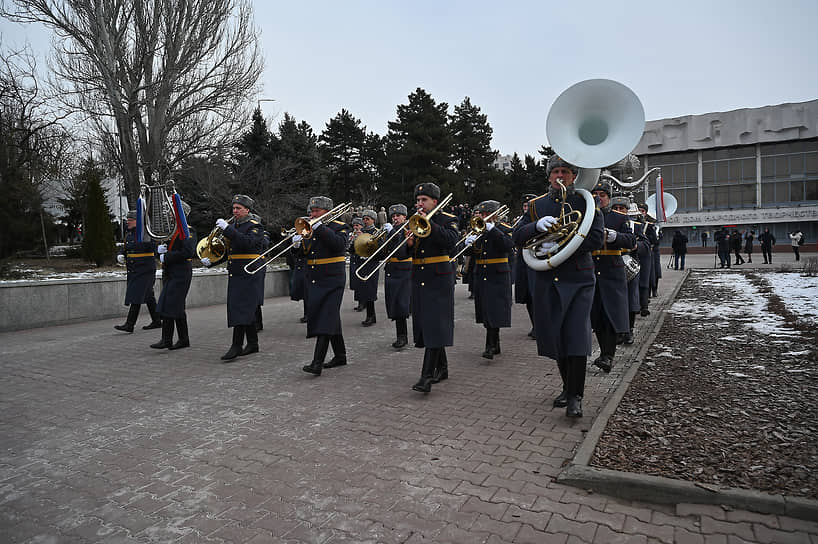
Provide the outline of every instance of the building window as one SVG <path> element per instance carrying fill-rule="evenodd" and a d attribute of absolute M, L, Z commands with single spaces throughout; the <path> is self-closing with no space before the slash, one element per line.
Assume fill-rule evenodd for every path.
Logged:
<path fill-rule="evenodd" d="M 818 140 L 806 140 L 794 142 L 761 145 L 762 181 L 762 207 L 810 204 L 818 202 L 818 195 L 816 189 L 818 182 Z"/>

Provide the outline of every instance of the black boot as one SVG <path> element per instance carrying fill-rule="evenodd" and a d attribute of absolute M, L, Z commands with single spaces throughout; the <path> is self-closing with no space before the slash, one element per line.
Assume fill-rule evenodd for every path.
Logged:
<path fill-rule="evenodd" d="M 347 358 L 343 336 L 339 334 L 330 336 L 330 341 L 333 351 L 333 357 L 327 362 L 323 364 L 323 368 L 331 368 L 347 365 Z"/>
<path fill-rule="evenodd" d="M 263 321 L 262 308 L 260 305 L 257 307 L 256 314 L 256 331 L 262 331 L 264 327 L 263 326 Z"/>
<path fill-rule="evenodd" d="M 448 364 L 447 355 L 444 348 L 437 348 L 434 357 L 434 370 L 432 378 L 432 384 L 435 384 L 448 378 Z"/>
<path fill-rule="evenodd" d="M 140 310 L 140 305 L 136 304 L 130 304 L 128 315 L 124 324 L 114 326 L 115 329 L 125 332 L 132 333 L 134 329 L 134 326 Z"/>
<path fill-rule="evenodd" d="M 408 335 L 407 322 L 406 318 L 395 318 L 396 330 L 396 336 L 397 338 L 395 342 L 393 342 L 392 347 L 396 349 L 400 349 L 404 347 L 408 344 Z"/>
<path fill-rule="evenodd" d="M 498 356 L 501 352 L 500 345 L 500 328 L 493 328 L 493 344 L 494 354 Z"/>
<path fill-rule="evenodd" d="M 306 299 L 303 299 L 303 315 L 300 320 L 301 323 L 307 323 L 307 304 Z"/>
<path fill-rule="evenodd" d="M 573 356 L 565 358 L 566 362 L 566 373 L 567 381 L 566 388 L 568 395 L 568 404 L 566 408 L 566 416 L 571 418 L 582 417 L 582 410 L 581 401 L 583 396 L 587 361 L 585 356 Z"/>
<path fill-rule="evenodd" d="M 598 342 L 601 352 L 601 356 L 594 360 L 592 364 L 603 370 L 605 373 L 609 373 L 612 367 L 613 354 L 615 353 L 616 339 L 616 333 L 606 324 L 596 332 Z"/>
<path fill-rule="evenodd" d="M 245 356 L 259 351 L 258 335 L 258 331 L 255 323 L 248 325 L 244 326 L 247 339 L 247 344 L 242 350 L 240 354 L 241 356 Z"/>
<path fill-rule="evenodd" d="M 147 330 L 154 329 L 162 327 L 162 321 L 160 316 L 156 311 L 156 300 L 150 300 L 145 303 L 150 313 L 152 321 L 150 324 L 143 326 L 143 330 Z"/>
<path fill-rule="evenodd" d="M 176 343 L 168 349 L 174 350 L 189 347 L 190 345 L 188 327 L 186 316 L 184 313 L 182 317 L 175 320 L 178 339 Z"/>
<path fill-rule="evenodd" d="M 529 301 L 530 302 L 526 302 L 526 309 L 529 316 L 532 327 L 527 335 L 532 339 L 536 339 L 536 336 L 534 326 L 534 310 L 533 303 Z"/>
<path fill-rule="evenodd" d="M 494 352 L 492 328 L 486 328 L 485 350 L 481 355 L 482 357 L 490 360 L 493 359 Z"/>
<path fill-rule="evenodd" d="M 420 378 L 418 382 L 412 386 L 412 389 L 419 392 L 427 393 L 431 392 L 431 388 L 436 359 L 435 349 L 431 348 L 425 348 L 423 364 Z"/>
<path fill-rule="evenodd" d="M 158 343 L 152 344 L 149 347 L 156 349 L 164 349 L 171 348 L 173 344 L 174 320 L 170 318 L 162 319 L 162 338 Z"/>
<path fill-rule="evenodd" d="M 554 408 L 562 408 L 567 406 L 568 398 L 566 387 L 566 375 L 565 366 L 566 364 L 564 358 L 558 358 L 557 361 L 558 368 L 560 373 L 563 385 L 563 388 L 560 394 L 554 399 L 553 404 Z"/>
<path fill-rule="evenodd" d="M 302 367 L 303 371 L 319 376 L 322 374 L 323 364 L 330 342 L 330 335 L 319 335 L 316 340 L 313 359 L 311 363 Z"/>
<path fill-rule="evenodd" d="M 225 361 L 233 360 L 241 354 L 244 340 L 244 326 L 240 325 L 233 326 L 233 338 L 231 346 L 227 352 L 220 358 Z"/>
<path fill-rule="evenodd" d="M 365 309 L 365 305 L 363 302 L 359 301 L 357 306 L 354 309 L 354 311 L 359 312 L 363 311 Z"/>
<path fill-rule="evenodd" d="M 367 315 L 365 319 L 362 323 L 363 327 L 368 327 L 376 323 L 376 321 L 374 301 L 370 301 L 366 303 L 366 309 Z"/>

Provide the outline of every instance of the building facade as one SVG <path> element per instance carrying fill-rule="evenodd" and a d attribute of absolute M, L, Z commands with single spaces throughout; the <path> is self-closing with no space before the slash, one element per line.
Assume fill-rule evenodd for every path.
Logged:
<path fill-rule="evenodd" d="M 780 244 L 789 244 L 788 233 L 801 229 L 808 245 L 814 247 L 818 238 L 818 100 L 805 102 L 663 119 L 647 122 L 643 136 L 633 153 L 640 157 L 642 172 L 660 166 L 665 191 L 675 197 L 679 207 L 664 226 L 669 230 L 681 229 L 695 245 L 703 231 L 711 234 L 723 226 L 757 234 L 768 227 Z M 655 186 L 651 181 L 644 190 L 653 194 Z"/>

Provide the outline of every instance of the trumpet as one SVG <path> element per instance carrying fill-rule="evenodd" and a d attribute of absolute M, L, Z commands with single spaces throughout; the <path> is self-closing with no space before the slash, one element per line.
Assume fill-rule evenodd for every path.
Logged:
<path fill-rule="evenodd" d="M 448 204 L 453 199 L 453 193 L 449 193 L 444 199 L 439 202 L 437 206 L 424 216 L 416 213 L 398 227 L 394 229 L 390 236 L 386 239 L 382 245 L 375 249 L 371 255 L 359 266 L 355 273 L 358 278 L 362 281 L 366 281 L 370 278 L 383 266 L 387 263 L 390 258 L 402 248 L 410 237 L 406 235 L 403 240 L 395 246 L 395 248 L 379 261 L 377 265 L 366 275 L 361 275 L 361 271 L 381 252 L 381 248 L 389 247 L 390 243 L 395 237 L 409 229 L 412 235 L 421 238 L 428 237 L 431 233 L 431 225 L 429 219 L 436 213 Z"/>
<path fill-rule="evenodd" d="M 197 255 L 200 259 L 205 258 L 209 259 L 214 266 L 225 259 L 230 247 L 230 240 L 224 237 L 223 229 L 216 227 L 211 232 L 208 237 L 199 241 L 196 248 Z M 229 225 L 234 222 L 235 218 L 234 216 L 227 220 Z"/>
<path fill-rule="evenodd" d="M 465 242 L 470 235 L 481 235 L 486 231 L 486 222 L 491 222 L 495 219 L 503 217 L 509 210 L 508 206 L 503 205 L 485 218 L 479 216 L 475 216 L 470 219 L 470 230 L 459 240 L 458 245 Z M 456 261 L 471 245 L 467 245 L 451 258 L 452 261 Z"/>
<path fill-rule="evenodd" d="M 337 206 L 316 218 L 308 219 L 301 217 L 297 218 L 294 223 L 294 227 L 283 232 L 287 233 L 286 237 L 279 242 L 274 246 L 258 256 L 244 266 L 244 271 L 249 274 L 254 274 L 265 268 L 270 263 L 291 249 L 295 245 L 292 241 L 293 237 L 298 234 L 307 239 L 311 238 L 313 234 L 313 226 L 319 222 L 328 222 L 333 221 L 348 211 L 353 203 L 345 203 Z M 271 253 L 289 240 L 290 244 L 274 256 L 268 258 L 267 255 Z M 254 268 L 253 265 L 258 261 L 267 261 Z"/>

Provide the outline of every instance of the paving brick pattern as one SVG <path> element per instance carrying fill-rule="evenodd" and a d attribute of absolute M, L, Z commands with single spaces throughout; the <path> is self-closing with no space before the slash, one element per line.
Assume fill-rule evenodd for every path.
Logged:
<path fill-rule="evenodd" d="M 223 305 L 189 311 L 193 348 L 171 352 L 147 348 L 159 338 L 158 331 L 116 332 L 110 320 L 0 334 L 0 542 L 172 542 L 187 543 L 342 542 L 561 543 L 685 543 L 792 542 L 818 544 L 818 523 L 699 505 L 668 506 L 624 501 L 557 484 L 553 479 L 570 459 L 640 345 L 623 350 L 618 366 L 608 376 L 589 367 L 584 419 L 572 422 L 550 404 L 561 385 L 554 362 L 536 357 L 523 307 L 514 307 L 515 328 L 501 331 L 502 354 L 490 362 L 480 358 L 485 338 L 463 286 L 458 286 L 456 301 L 456 346 L 449 350 L 450 378 L 425 396 L 409 389 L 419 375 L 422 352 L 414 348 L 395 353 L 390 346 L 395 330 L 378 301 L 378 325 L 363 329 L 348 291 L 342 312 L 351 365 L 326 371 L 318 379 L 299 370 L 311 358 L 313 342 L 304 338 L 300 304 L 281 298 L 266 300 L 261 352 L 224 365 L 219 362 L 230 338 Z M 658 315 L 638 319 L 639 333 L 643 337 Z M 682 274 L 670 272 L 661 287 L 667 293 Z"/>

